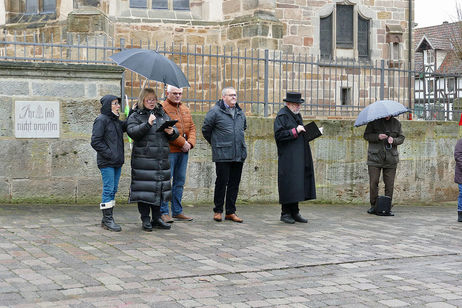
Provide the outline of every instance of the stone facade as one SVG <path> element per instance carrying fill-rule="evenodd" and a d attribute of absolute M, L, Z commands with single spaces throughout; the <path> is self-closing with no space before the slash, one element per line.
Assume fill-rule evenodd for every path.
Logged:
<path fill-rule="evenodd" d="M 393 47 L 397 49 L 401 61 L 406 61 L 408 48 L 409 0 L 380 1 L 374 0 L 190 0 L 190 10 L 174 10 L 170 0 L 168 10 L 150 9 L 151 1 L 146 0 L 146 8 L 130 8 L 130 0 L 57 0 L 56 5 L 56 14 L 38 14 L 36 18 L 19 17 L 24 0 L 19 1 L 3 0 L 5 7 L 5 16 L 1 16 L 0 20 L 6 20 L 3 29 L 38 33 L 53 34 L 56 40 L 65 39 L 68 33 L 85 35 L 92 34 L 104 34 L 119 41 L 121 37 L 128 41 L 141 42 L 157 41 L 161 44 L 215 45 L 235 48 L 255 48 L 285 51 L 320 56 L 320 19 L 335 12 L 337 5 L 347 5 L 353 7 L 354 17 L 353 26 L 355 34 L 358 26 L 355 18 L 360 16 L 369 22 L 369 40 L 370 60 L 390 59 Z M 333 47 L 333 56 L 358 59 L 357 41 L 358 37 L 354 34 L 354 46 L 350 49 Z M 332 38 L 335 42 L 335 26 L 338 22 L 334 17 Z M 394 32 L 390 33 L 390 25 Z"/>

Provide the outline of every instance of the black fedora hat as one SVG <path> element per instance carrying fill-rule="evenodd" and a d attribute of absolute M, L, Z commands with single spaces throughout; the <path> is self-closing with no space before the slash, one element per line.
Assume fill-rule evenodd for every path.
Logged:
<path fill-rule="evenodd" d="M 287 92 L 286 96 L 287 97 L 283 99 L 283 101 L 288 102 L 298 103 L 299 104 L 304 103 L 305 100 L 301 98 L 301 93 L 297 92 Z"/>

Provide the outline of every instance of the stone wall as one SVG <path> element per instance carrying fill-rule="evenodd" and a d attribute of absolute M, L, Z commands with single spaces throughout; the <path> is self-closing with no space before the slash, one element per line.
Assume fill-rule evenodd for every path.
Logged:
<path fill-rule="evenodd" d="M 120 95 L 121 77 L 122 69 L 115 67 L 92 65 L 76 65 L 0 62 L 0 128 L 0 202 L 30 201 L 35 202 L 63 202 L 68 203 L 95 199 L 99 171 L 95 168 L 95 154 L 89 143 L 93 121 L 100 109 L 99 98 L 106 94 Z M 58 101 L 60 105 L 60 114 L 61 126 L 59 139 L 16 139 L 14 129 L 15 101 Z"/>
<path fill-rule="evenodd" d="M 120 94 L 120 68 L 86 65 L 65 65 L 0 62 L 0 158 L 0 203 L 27 202 L 97 203 L 100 197 L 101 185 L 100 173 L 96 165 L 96 154 L 90 146 L 91 129 L 94 118 L 99 114 L 99 98 L 107 93 Z M 397 173 L 395 202 L 425 202 L 455 200 L 458 192 L 453 180 L 454 161 L 453 150 L 459 135 L 459 129 L 455 122 L 436 122 L 402 121 L 406 141 L 400 148 L 401 162 Z M 325 135 L 311 143 L 315 166 L 318 200 L 325 202 L 354 203 L 368 203 L 368 181 L 366 161 L 367 144 L 362 137 L 364 128 L 354 128 L 352 120 L 320 120 L 317 125 L 325 127 Z M 249 117 L 247 134 L 248 158 L 244 166 L 239 203 L 254 202 L 277 202 L 277 152 L 273 137 L 273 118 Z M 19 100 L 46 101 L 59 101 L 61 108 L 61 133 L 59 139 L 16 139 L 14 132 L 14 102 Z M 194 117 L 198 133 L 198 141 L 190 156 L 184 199 L 186 204 L 212 203 L 215 174 L 214 165 L 211 161 L 211 149 L 200 134 L 204 114 L 197 113 Z M 126 162 L 123 167 L 118 199 L 123 202 L 127 200 L 130 177 L 130 149 L 126 141 Z"/>

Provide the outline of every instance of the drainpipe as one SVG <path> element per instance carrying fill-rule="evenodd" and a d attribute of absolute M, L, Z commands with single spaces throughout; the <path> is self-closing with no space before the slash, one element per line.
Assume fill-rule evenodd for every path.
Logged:
<path fill-rule="evenodd" d="M 413 22 L 412 17 L 412 1 L 414 0 L 409 0 L 409 4 L 408 9 L 409 10 L 408 17 L 408 48 L 408 101 L 409 109 L 412 109 L 412 91 L 411 84 L 412 80 L 411 76 L 412 62 L 412 53 L 413 49 L 412 40 Z M 412 121 L 412 110 L 408 115 L 408 119 Z"/>

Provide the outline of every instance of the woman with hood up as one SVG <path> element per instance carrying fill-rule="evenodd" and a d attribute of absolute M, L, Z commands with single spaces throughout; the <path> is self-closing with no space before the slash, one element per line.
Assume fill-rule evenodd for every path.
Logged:
<path fill-rule="evenodd" d="M 124 163 L 124 151 L 123 132 L 126 131 L 126 121 L 119 120 L 120 110 L 121 98 L 113 95 L 106 95 L 101 98 L 101 113 L 94 121 L 91 140 L 91 146 L 97 151 L 97 164 L 102 176 L 103 187 L 102 198 L 100 205 L 103 215 L 101 226 L 106 229 L 117 232 L 121 231 L 121 227 L 113 220 L 113 209 L 115 205 L 115 195 L 118 189 L 118 185 L 121 173 L 121 168 Z"/>

